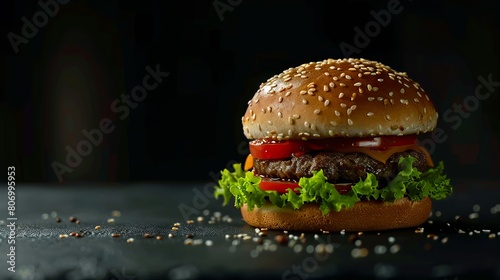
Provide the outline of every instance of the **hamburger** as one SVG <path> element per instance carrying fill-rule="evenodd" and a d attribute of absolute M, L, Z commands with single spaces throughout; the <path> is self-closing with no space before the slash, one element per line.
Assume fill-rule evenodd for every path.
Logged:
<path fill-rule="evenodd" d="M 438 114 L 429 96 L 422 87 L 404 72 L 399 72 L 382 63 L 361 58 L 342 58 L 311 62 L 287 69 L 263 82 L 248 103 L 248 107 L 242 118 L 243 133 L 249 141 L 249 154 L 244 163 L 234 164 L 232 170 L 224 169 L 214 191 L 215 197 L 223 197 L 225 206 L 234 198 L 234 207 L 240 208 L 243 220 L 251 226 L 279 230 L 314 231 L 377 231 L 419 226 L 427 220 L 432 210 L 432 200 L 444 199 L 452 193 L 452 186 L 444 171 L 443 163 L 434 164 L 430 154 L 418 142 L 418 136 L 430 132 L 437 126 Z"/>

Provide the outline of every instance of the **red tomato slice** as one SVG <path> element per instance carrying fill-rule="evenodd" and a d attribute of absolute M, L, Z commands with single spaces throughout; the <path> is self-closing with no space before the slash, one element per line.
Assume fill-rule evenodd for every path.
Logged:
<path fill-rule="evenodd" d="M 271 191 L 276 191 L 279 193 L 287 193 L 289 188 L 296 191 L 294 192 L 299 192 L 295 189 L 300 188 L 297 182 L 293 181 L 274 179 L 263 177 L 261 182 L 259 186 L 262 190 Z M 336 189 L 341 195 L 348 193 L 351 189 L 352 184 L 348 183 L 342 184 L 334 184 Z"/>
<path fill-rule="evenodd" d="M 279 141 L 262 139 L 264 140 L 254 140 L 249 143 L 250 152 L 253 157 L 259 159 L 281 159 L 290 158 L 292 155 L 299 156 L 309 151 L 329 150 L 330 151 L 351 149 L 358 148 L 365 148 L 375 150 L 384 150 L 392 147 L 413 145 L 417 144 L 417 140 L 416 135 L 408 135 L 404 136 L 385 136 L 354 138 L 336 138 L 316 140 L 309 140 L 305 141 L 299 140 L 289 140 Z"/>
<path fill-rule="evenodd" d="M 287 193 L 289 188 L 290 189 L 295 190 L 296 188 L 300 188 L 300 187 L 297 182 L 291 181 L 282 180 L 278 179 L 262 178 L 260 185 L 259 185 L 262 190 L 271 191 L 276 191 L 279 193 Z"/>
<path fill-rule="evenodd" d="M 299 152 L 306 147 L 302 141 L 283 141 L 261 140 L 254 140 L 249 143 L 250 154 L 255 158 L 262 159 L 282 159 L 289 158 L 295 153 Z"/>

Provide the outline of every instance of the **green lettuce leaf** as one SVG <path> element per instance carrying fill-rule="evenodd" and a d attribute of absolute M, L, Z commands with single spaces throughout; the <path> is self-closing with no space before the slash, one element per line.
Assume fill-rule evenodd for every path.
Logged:
<path fill-rule="evenodd" d="M 393 178 L 386 178 L 390 182 L 384 187 L 379 189 L 379 183 L 374 174 L 368 173 L 365 179 L 361 179 L 352 186 L 352 190 L 346 194 L 340 195 L 333 184 L 328 182 L 322 170 L 313 172 L 313 176 L 306 178 L 301 178 L 298 183 L 300 187 L 297 193 L 289 189 L 287 193 L 280 194 L 275 191 L 264 191 L 258 186 L 262 179 L 250 171 L 244 171 L 239 163 L 233 165 L 233 171 L 225 169 L 221 172 L 221 176 L 215 189 L 214 194 L 217 199 L 220 195 L 224 198 L 223 205 L 227 205 L 234 197 L 234 206 L 240 208 L 244 203 L 248 205 L 249 210 L 262 206 L 268 201 L 279 207 L 290 206 L 297 210 L 305 203 L 315 202 L 320 204 L 320 208 L 323 214 L 351 207 L 357 202 L 361 200 L 381 199 L 390 202 L 407 196 L 411 200 L 419 201 L 426 196 L 438 200 L 443 199 L 452 194 L 453 190 L 450 181 L 444 173 L 444 166 L 441 161 L 437 166 L 422 173 L 413 167 L 414 157 L 408 156 L 399 159 L 399 173 Z"/>

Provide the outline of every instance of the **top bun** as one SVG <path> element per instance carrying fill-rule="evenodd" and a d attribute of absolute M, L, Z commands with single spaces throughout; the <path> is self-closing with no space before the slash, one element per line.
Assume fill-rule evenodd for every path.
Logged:
<path fill-rule="evenodd" d="M 438 115 L 426 92 L 418 83 L 409 78 L 405 72 L 398 72 L 380 62 L 363 59 L 327 59 L 322 61 L 306 63 L 286 70 L 263 83 L 253 97 L 248 103 L 248 107 L 242 119 L 244 134 L 249 139 L 302 140 L 338 137 L 359 137 L 385 135 L 403 135 L 424 133 L 432 130 L 436 127 Z"/>

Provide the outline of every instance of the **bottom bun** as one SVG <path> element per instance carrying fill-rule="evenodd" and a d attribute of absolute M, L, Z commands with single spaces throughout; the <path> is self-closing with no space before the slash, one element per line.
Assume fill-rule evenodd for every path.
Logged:
<path fill-rule="evenodd" d="M 430 198 L 426 197 L 420 201 L 412 201 L 406 198 L 399 199 L 393 202 L 369 201 L 362 201 L 358 202 L 352 207 L 348 209 L 344 209 L 338 212 L 332 211 L 326 215 L 322 215 L 318 203 L 306 203 L 300 209 L 296 210 L 290 207 L 285 207 L 281 208 L 268 203 L 259 208 L 255 208 L 251 211 L 248 210 L 248 205 L 245 204 L 241 209 L 243 220 L 248 224 L 255 227 L 279 230 L 312 231 L 369 231 L 386 230 L 419 226 L 427 220 L 431 212 L 432 203 Z"/>

